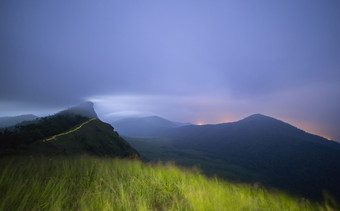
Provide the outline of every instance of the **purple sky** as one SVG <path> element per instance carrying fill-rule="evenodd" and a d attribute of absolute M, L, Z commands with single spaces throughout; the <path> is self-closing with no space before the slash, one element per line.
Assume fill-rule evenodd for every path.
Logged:
<path fill-rule="evenodd" d="M 232 1 L 197 0 L 141 1 L 34 0 L 0 0 L 0 116 L 30 113 L 41 115 L 51 113 L 86 100 L 93 100 L 100 117 L 107 121 L 129 115 L 143 115 L 156 114 L 175 121 L 211 123 L 235 121 L 254 113 L 261 113 L 286 121 L 307 131 L 340 141 L 340 1 L 332 0 Z"/>

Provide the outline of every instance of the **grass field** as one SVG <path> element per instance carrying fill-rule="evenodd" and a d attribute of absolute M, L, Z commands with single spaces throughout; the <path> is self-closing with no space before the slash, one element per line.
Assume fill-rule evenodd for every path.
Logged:
<path fill-rule="evenodd" d="M 208 179 L 194 170 L 188 170 L 180 169 L 170 164 L 158 164 L 150 165 L 134 160 L 123 160 L 108 158 L 101 158 L 82 156 L 80 157 L 58 157 L 48 158 L 22 157 L 4 158 L 0 159 L 0 210 L 300 210 L 327 210 L 331 209 L 326 203 L 322 205 L 289 196 L 279 192 L 263 190 L 259 187 L 222 182 L 217 179 Z"/>

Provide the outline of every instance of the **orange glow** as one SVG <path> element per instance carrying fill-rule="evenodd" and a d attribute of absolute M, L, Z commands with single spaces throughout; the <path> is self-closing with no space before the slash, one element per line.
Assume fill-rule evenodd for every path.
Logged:
<path fill-rule="evenodd" d="M 196 124 L 198 125 L 204 125 L 204 123 L 200 122 L 198 123 Z"/>

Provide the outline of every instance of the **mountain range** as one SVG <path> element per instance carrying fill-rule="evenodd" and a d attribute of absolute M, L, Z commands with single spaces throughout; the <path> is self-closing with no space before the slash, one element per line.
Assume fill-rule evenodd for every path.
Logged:
<path fill-rule="evenodd" d="M 260 114 L 256 114 L 236 122 L 211 125 L 191 125 L 173 128 L 163 129 L 149 138 L 141 137 L 125 138 L 141 155 L 147 161 L 173 161 L 180 165 L 187 166 L 197 166 L 208 175 L 221 177 L 225 179 L 243 183 L 257 183 L 272 188 L 282 189 L 288 192 L 315 199 L 321 199 L 326 192 L 340 200 L 340 144 L 322 137 L 308 133 L 282 121 Z"/>

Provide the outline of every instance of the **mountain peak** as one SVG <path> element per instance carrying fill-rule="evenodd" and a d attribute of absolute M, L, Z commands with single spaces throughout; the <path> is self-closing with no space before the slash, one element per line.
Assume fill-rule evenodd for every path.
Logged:
<path fill-rule="evenodd" d="M 267 121 L 274 121 L 281 122 L 281 121 L 272 117 L 268 116 L 258 113 L 256 114 L 254 114 L 247 117 L 239 121 L 243 122 L 248 121 L 254 122 L 252 121 L 262 121 L 260 122 Z"/>
<path fill-rule="evenodd" d="M 57 114 L 74 114 L 87 117 L 90 118 L 98 118 L 98 117 L 94 109 L 94 103 L 90 101 L 88 101 L 72 107 L 63 111 L 62 111 Z"/>
<path fill-rule="evenodd" d="M 187 125 L 189 125 L 185 123 L 173 122 L 171 121 L 158 116 L 153 115 L 155 116 L 139 117 L 134 117 L 123 119 L 113 122 L 111 123 L 114 127 L 121 135 L 131 137 L 153 137 L 161 131 L 165 130 L 169 128 L 173 128 L 182 126 Z"/>
<path fill-rule="evenodd" d="M 248 118 L 269 118 L 274 119 L 271 117 L 267 116 L 260 113 L 255 113 L 257 114 L 253 114 L 247 117 L 246 116 L 246 120 Z"/>

